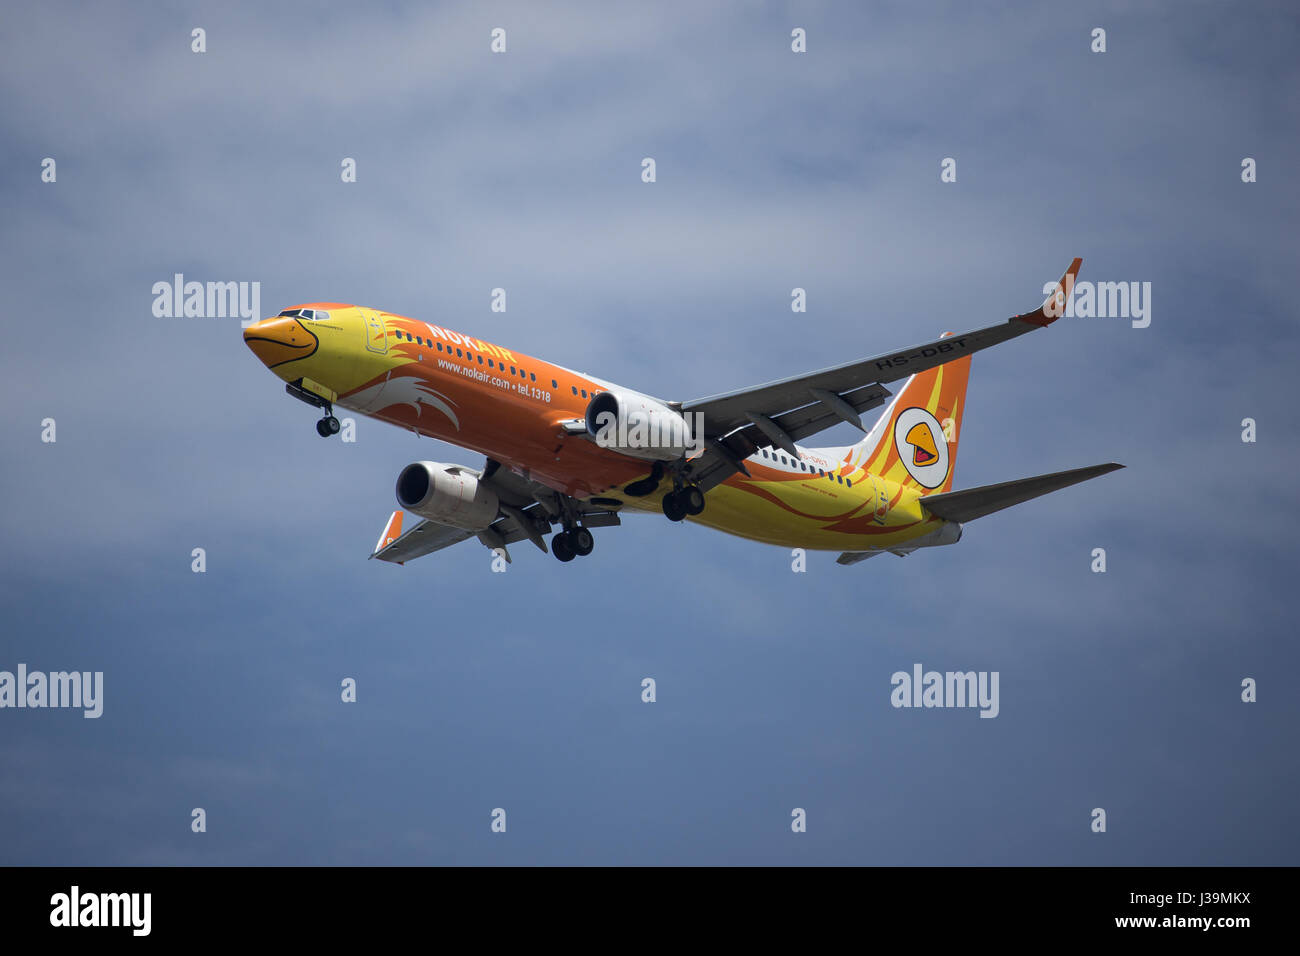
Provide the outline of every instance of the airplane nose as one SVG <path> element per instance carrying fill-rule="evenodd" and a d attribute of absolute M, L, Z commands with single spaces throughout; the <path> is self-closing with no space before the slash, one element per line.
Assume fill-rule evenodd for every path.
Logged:
<path fill-rule="evenodd" d="M 243 330 L 243 337 L 250 350 L 269 368 L 309 356 L 315 352 L 319 344 L 317 337 L 303 326 L 296 318 L 274 318 L 263 320 Z"/>

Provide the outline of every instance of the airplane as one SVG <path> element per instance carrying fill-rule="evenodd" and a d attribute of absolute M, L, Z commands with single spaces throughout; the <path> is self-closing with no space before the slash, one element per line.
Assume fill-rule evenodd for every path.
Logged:
<path fill-rule="evenodd" d="M 323 438 L 340 432 L 335 405 L 484 455 L 483 467 L 423 460 L 406 466 L 396 478 L 397 503 L 370 557 L 397 565 L 472 538 L 510 562 L 509 545 L 524 540 L 553 555 L 563 563 L 593 553 L 593 529 L 620 525 L 622 513 L 661 511 L 672 522 L 685 520 L 782 548 L 840 552 L 837 563 L 849 565 L 886 552 L 899 556 L 960 541 L 964 523 L 1124 467 L 1114 462 L 957 491 L 951 490 L 972 353 L 1052 324 L 1061 315 L 1083 260 L 1076 257 L 1040 308 L 985 328 L 758 386 L 688 401 L 667 401 L 434 324 L 357 305 L 320 301 L 294 306 L 244 328 L 244 342 L 294 397 L 324 412 L 315 428 Z M 865 433 L 855 445 L 809 448 L 797 441 L 843 421 Z M 860 416 L 890 401 L 870 430 Z M 421 519 L 404 529 L 405 511 Z M 896 395 L 886 386 L 903 381 Z"/>

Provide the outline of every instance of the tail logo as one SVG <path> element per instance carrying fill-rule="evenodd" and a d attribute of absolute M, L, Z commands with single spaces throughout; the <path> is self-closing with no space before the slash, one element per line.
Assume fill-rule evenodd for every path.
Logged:
<path fill-rule="evenodd" d="M 900 460 L 911 477 L 927 489 L 939 488 L 947 478 L 949 467 L 948 445 L 944 439 L 942 427 L 932 414 L 924 408 L 912 407 L 901 412 L 895 420 L 894 441 Z"/>

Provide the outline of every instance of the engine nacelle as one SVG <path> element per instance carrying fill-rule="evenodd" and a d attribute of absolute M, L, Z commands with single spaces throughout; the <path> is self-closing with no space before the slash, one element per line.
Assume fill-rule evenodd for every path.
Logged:
<path fill-rule="evenodd" d="M 588 433 L 599 445 L 629 456 L 647 460 L 672 461 L 682 457 L 693 446 L 690 428 L 683 416 L 657 400 L 638 393 L 624 390 L 610 390 L 599 393 L 591 399 L 586 410 L 585 421 Z"/>
<path fill-rule="evenodd" d="M 496 492 L 482 484 L 471 470 L 459 465 L 423 461 L 411 464 L 402 470 L 396 484 L 397 500 L 403 509 L 435 522 L 475 532 L 485 530 L 498 518 L 499 502 Z"/>

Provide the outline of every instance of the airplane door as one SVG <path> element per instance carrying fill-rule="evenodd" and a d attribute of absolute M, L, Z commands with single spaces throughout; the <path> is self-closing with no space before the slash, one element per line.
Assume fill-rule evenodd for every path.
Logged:
<path fill-rule="evenodd" d="M 885 483 L 879 478 L 873 475 L 869 477 L 873 499 L 873 521 L 877 524 L 884 524 L 888 510 L 888 497 Z"/>
<path fill-rule="evenodd" d="M 380 354 L 386 354 L 388 350 L 388 338 L 385 326 L 378 313 L 372 310 L 362 309 L 361 313 L 365 323 L 366 347 L 369 351 Z"/>

